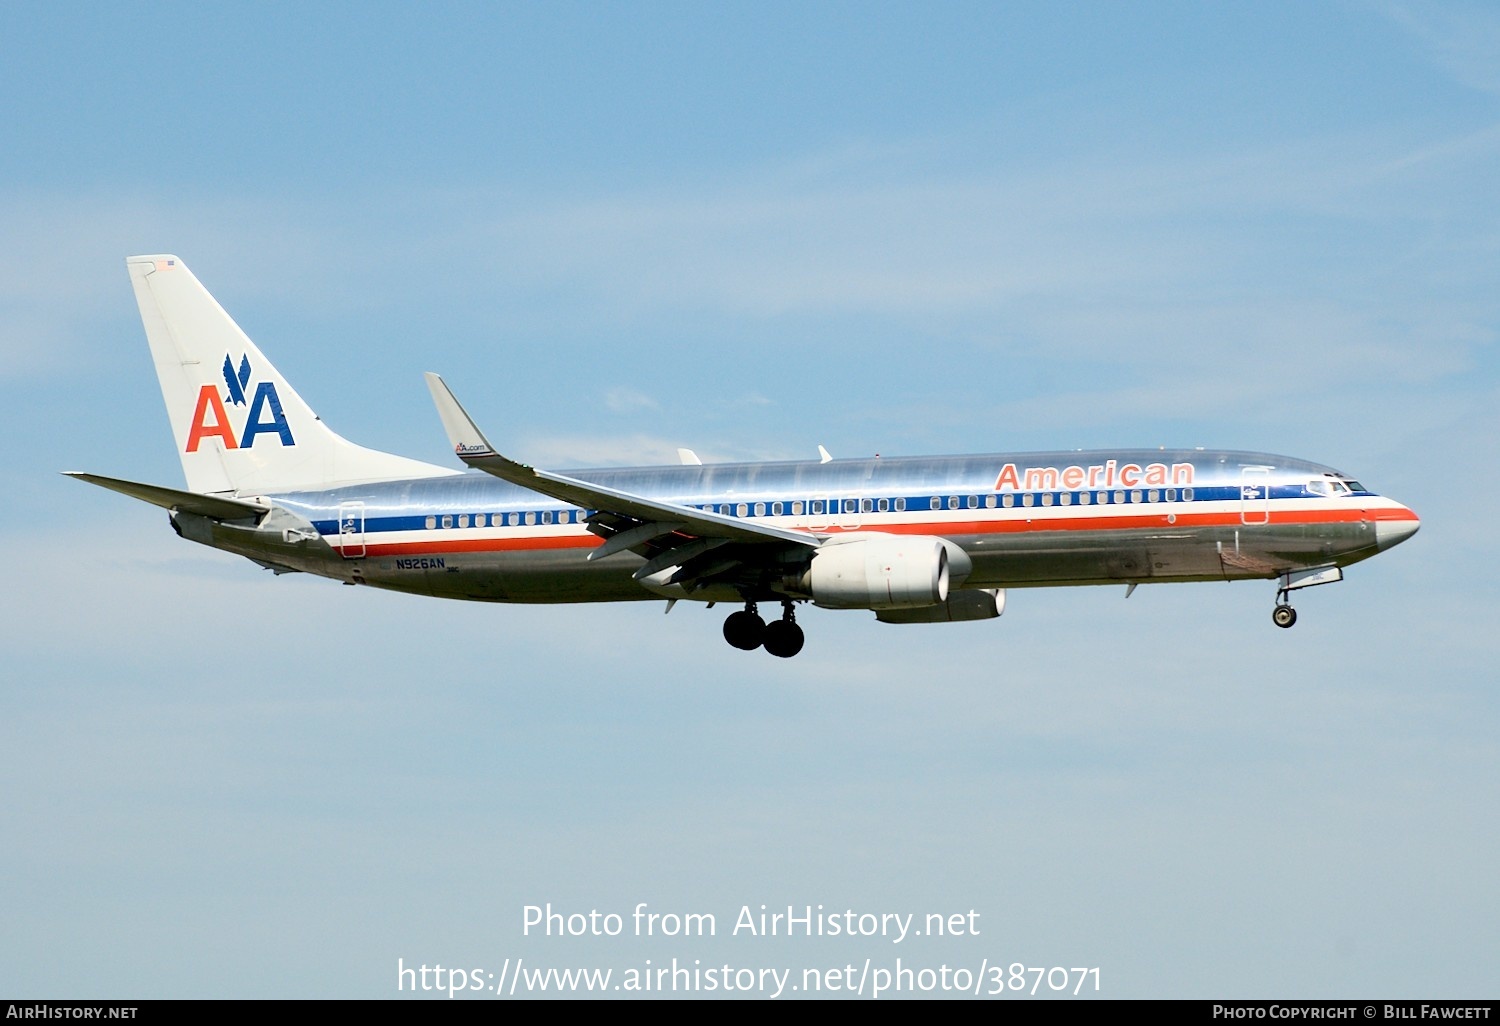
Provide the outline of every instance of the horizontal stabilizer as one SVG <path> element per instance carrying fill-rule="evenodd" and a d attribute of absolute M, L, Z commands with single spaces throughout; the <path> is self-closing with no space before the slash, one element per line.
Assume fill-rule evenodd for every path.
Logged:
<path fill-rule="evenodd" d="M 63 472 L 67 476 L 94 484 L 172 511 L 188 512 L 219 520 L 233 520 L 257 517 L 268 512 L 270 507 L 241 499 L 213 496 L 79 472 Z"/>

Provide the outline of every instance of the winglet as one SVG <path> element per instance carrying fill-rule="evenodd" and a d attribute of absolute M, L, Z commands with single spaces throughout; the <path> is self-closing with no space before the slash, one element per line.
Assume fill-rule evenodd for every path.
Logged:
<path fill-rule="evenodd" d="M 432 372 L 426 372 L 425 377 L 443 425 L 456 454 L 462 459 L 470 457 L 497 455 L 481 431 L 464 409 L 440 376 Z"/>
<path fill-rule="evenodd" d="M 456 454 L 466 465 L 522 487 L 589 510 L 607 510 L 641 522 L 641 542 L 657 536 L 656 532 L 686 530 L 702 535 L 714 546 L 729 541 L 763 544 L 771 542 L 816 548 L 821 540 L 805 532 L 742 520 L 732 516 L 651 499 L 595 483 L 542 471 L 497 453 L 439 375 L 429 372 L 424 376 Z M 607 543 L 601 549 L 601 555 L 611 551 Z"/>

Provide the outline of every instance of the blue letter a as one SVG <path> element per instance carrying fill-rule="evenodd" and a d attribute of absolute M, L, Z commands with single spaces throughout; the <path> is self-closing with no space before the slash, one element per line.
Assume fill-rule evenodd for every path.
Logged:
<path fill-rule="evenodd" d="M 273 382 L 266 381 L 259 384 L 254 395 L 240 447 L 249 448 L 258 434 L 272 432 L 278 434 L 283 446 L 293 446 L 295 443 Z M 269 406 L 272 421 L 266 423 L 261 422 L 262 409 Z"/>

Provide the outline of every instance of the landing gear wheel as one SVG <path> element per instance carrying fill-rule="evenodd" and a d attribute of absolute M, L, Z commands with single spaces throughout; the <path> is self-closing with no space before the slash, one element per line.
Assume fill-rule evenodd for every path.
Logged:
<path fill-rule="evenodd" d="M 791 619 L 782 619 L 769 624 L 764 628 L 763 643 L 766 651 L 772 655 L 782 658 L 789 658 L 799 653 L 803 648 L 805 639 L 803 630 Z"/>
<path fill-rule="evenodd" d="M 753 603 L 747 605 L 746 609 L 732 614 L 726 618 L 723 627 L 724 638 L 733 647 L 747 651 L 751 651 L 761 646 L 767 631 L 766 624 L 756 611 Z"/>
<path fill-rule="evenodd" d="M 803 631 L 795 622 L 795 613 L 793 601 L 783 600 L 783 618 L 766 626 L 763 638 L 763 642 L 767 652 L 779 658 L 789 658 L 796 655 L 802 650 L 805 639 Z"/>
<path fill-rule="evenodd" d="M 1290 628 L 1296 623 L 1297 617 L 1296 611 L 1292 606 L 1285 604 L 1279 604 L 1273 608 L 1273 622 L 1280 628 Z"/>

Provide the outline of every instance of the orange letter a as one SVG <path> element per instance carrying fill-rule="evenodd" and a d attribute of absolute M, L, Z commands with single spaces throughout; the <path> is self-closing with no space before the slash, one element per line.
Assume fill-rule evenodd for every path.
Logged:
<path fill-rule="evenodd" d="M 206 437 L 219 437 L 227 450 L 237 449 L 237 442 L 228 423 L 227 414 L 215 386 L 205 384 L 200 390 L 190 429 L 185 452 L 197 452 L 200 442 Z M 212 425 L 206 419 L 211 410 L 214 418 Z"/>

